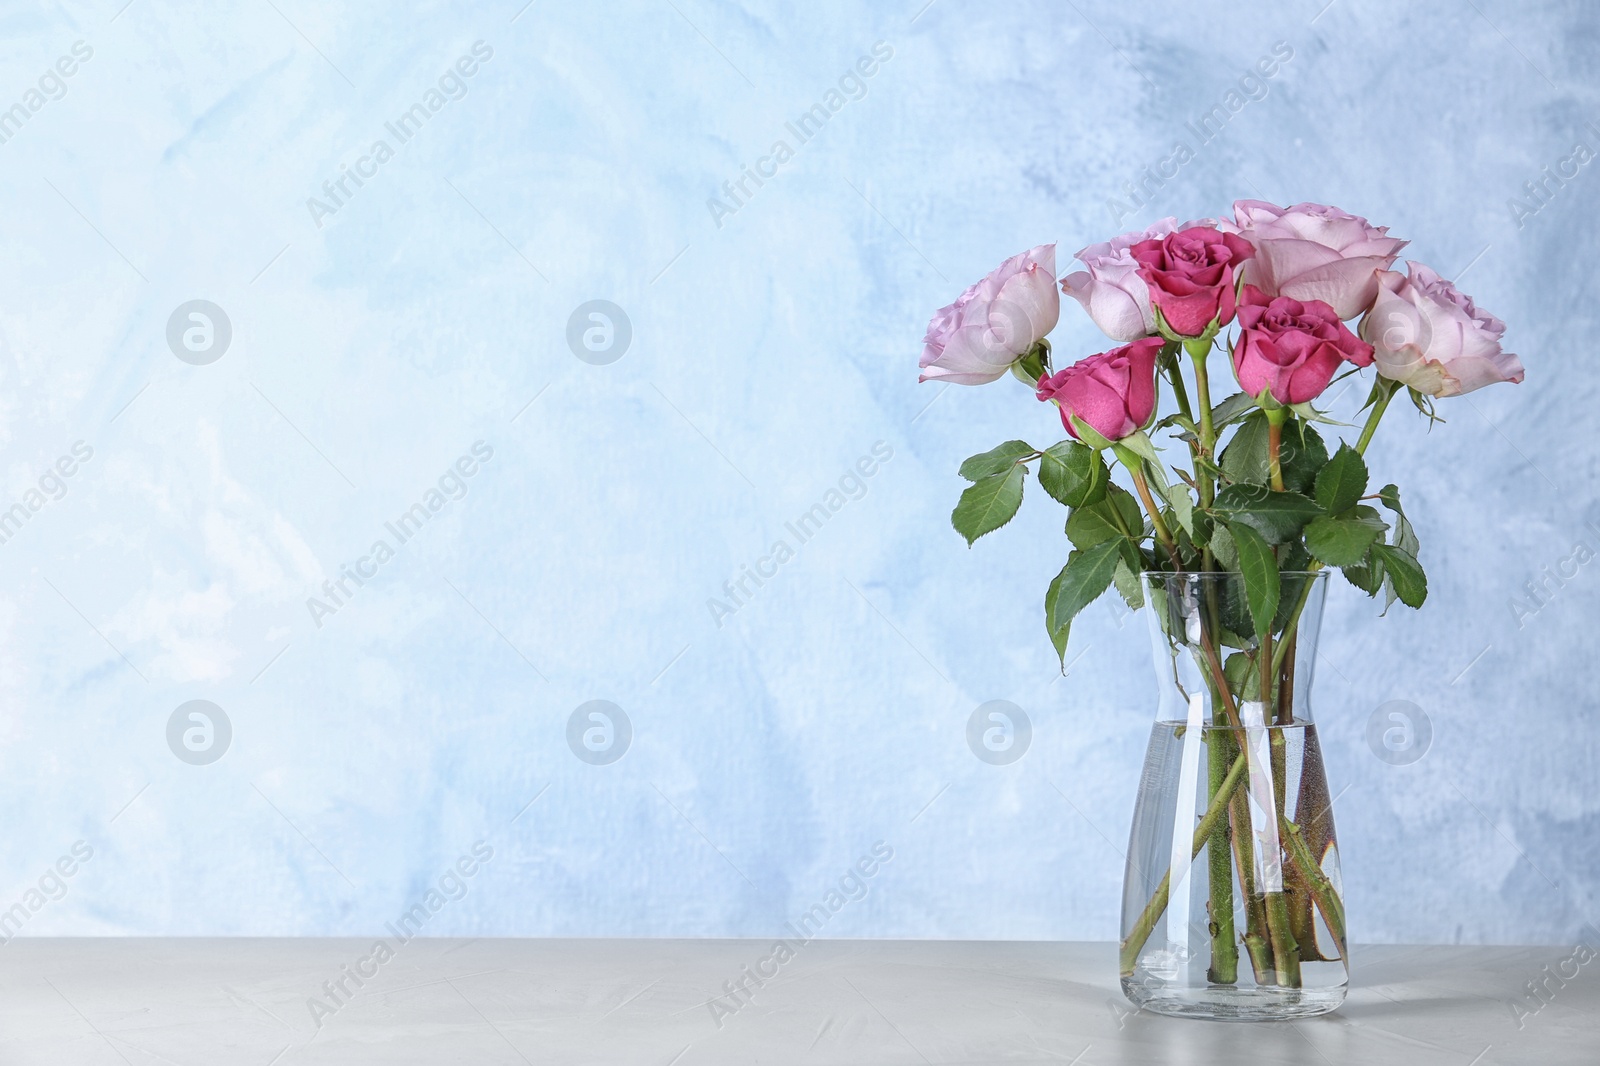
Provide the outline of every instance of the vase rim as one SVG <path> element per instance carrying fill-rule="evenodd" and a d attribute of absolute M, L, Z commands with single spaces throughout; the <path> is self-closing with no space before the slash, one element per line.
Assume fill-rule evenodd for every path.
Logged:
<path fill-rule="evenodd" d="M 1206 579 L 1213 580 L 1227 578 L 1242 578 L 1238 571 L 1141 571 L 1141 578 L 1147 581 L 1180 579 Z M 1330 571 L 1326 568 L 1317 570 L 1279 570 L 1280 577 L 1327 577 Z"/>

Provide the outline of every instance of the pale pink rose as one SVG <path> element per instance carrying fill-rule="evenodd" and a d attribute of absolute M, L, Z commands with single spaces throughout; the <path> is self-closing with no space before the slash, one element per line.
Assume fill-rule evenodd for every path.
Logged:
<path fill-rule="evenodd" d="M 1320 300 L 1332 306 L 1341 320 L 1352 319 L 1370 307 L 1377 293 L 1376 272 L 1390 268 L 1406 241 L 1387 236 L 1388 228 L 1371 226 L 1365 219 L 1326 205 L 1302 203 L 1286 209 L 1263 201 L 1241 200 L 1234 204 L 1236 226 L 1226 226 L 1254 244 L 1257 253 L 1245 270 L 1245 278 L 1271 296 L 1284 295 L 1301 301 Z"/>
<path fill-rule="evenodd" d="M 1444 397 L 1460 395 L 1499 381 L 1521 383 L 1525 371 L 1517 356 L 1500 348 L 1506 325 L 1490 313 L 1478 309 L 1472 300 L 1423 264 L 1408 261 L 1408 277 L 1392 270 L 1378 273 L 1378 297 L 1360 327 L 1361 336 L 1373 345 L 1379 374 L 1428 395 Z"/>
<path fill-rule="evenodd" d="M 1060 305 L 1055 275 L 1055 245 L 1041 245 L 1008 259 L 986 277 L 968 289 L 952 304 L 937 311 L 927 328 L 919 381 L 942 380 L 970 386 L 996 380 L 1057 325 Z"/>
<path fill-rule="evenodd" d="M 1082 249 L 1074 256 L 1088 269 L 1068 274 L 1061 282 L 1063 291 L 1078 301 L 1094 322 L 1109 337 L 1120 342 L 1128 342 L 1155 333 L 1155 323 L 1147 284 L 1137 275 L 1140 265 L 1129 250 L 1139 242 L 1162 238 L 1178 229 L 1176 219 L 1169 217 L 1157 222 L 1143 232 L 1127 233 Z"/>

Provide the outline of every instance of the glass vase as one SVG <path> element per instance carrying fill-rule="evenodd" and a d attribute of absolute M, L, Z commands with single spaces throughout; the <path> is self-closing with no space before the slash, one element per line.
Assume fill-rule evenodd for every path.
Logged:
<path fill-rule="evenodd" d="M 1326 572 L 1282 573 L 1276 614 L 1260 636 L 1239 574 L 1145 574 L 1143 582 L 1160 698 L 1141 778 L 1127 855 L 1122 912 L 1121 985 L 1130 1002 L 1159 1013 L 1222 1020 L 1267 1020 L 1306 1017 L 1334 1010 L 1344 999 L 1349 977 L 1341 884 L 1332 809 L 1309 699 L 1327 580 Z"/>

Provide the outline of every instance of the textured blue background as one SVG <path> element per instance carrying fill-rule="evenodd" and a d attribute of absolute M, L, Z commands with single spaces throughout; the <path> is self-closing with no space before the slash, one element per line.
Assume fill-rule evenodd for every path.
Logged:
<path fill-rule="evenodd" d="M 1379 433 L 1374 474 L 1406 490 L 1434 585 L 1426 611 L 1387 616 L 1346 586 L 1333 588 L 1316 695 L 1343 846 L 1355 940 L 1559 942 L 1600 910 L 1593 667 L 1600 563 L 1587 562 L 1529 618 L 1512 611 L 1524 584 L 1600 538 L 1593 425 L 1597 163 L 1520 221 L 1509 202 L 1581 143 L 1598 150 L 1597 15 L 1579 2 L 1012 3 L 718 2 L 343 5 L 96 0 L 0 14 L 0 105 L 10 106 L 80 39 L 94 56 L 0 148 L 0 505 L 10 506 L 78 439 L 95 457 L 0 550 L 1 909 L 81 838 L 95 853 L 26 933 L 333 934 L 379 931 L 478 839 L 495 855 L 430 933 L 756 935 L 778 931 L 879 839 L 895 853 L 829 935 L 1114 938 L 1124 841 L 1154 696 L 1142 623 L 1097 604 L 1073 635 L 1085 655 L 1058 679 L 1039 602 L 1064 553 L 1057 506 L 1033 497 L 1013 527 L 968 551 L 947 524 L 960 458 L 1010 437 L 1054 441 L 1060 425 L 1012 381 L 977 390 L 915 384 L 920 335 L 930 313 L 1012 252 L 1057 240 L 1062 253 L 1159 217 L 1218 214 L 1237 197 L 1331 202 L 1384 223 L 1506 321 L 1529 380 L 1444 403 L 1439 428 L 1399 410 Z M 494 457 L 347 605 L 316 627 L 305 602 L 480 439 Z M 319 228 L 306 205 L 480 39 L 494 57 Z M 881 440 L 893 457 L 720 628 L 706 605 Z M 1022 760 L 995 768 L 966 748 L 968 714 L 997 697 L 1025 707 L 1035 732 Z M 1416 765 L 1387 766 L 1363 739 L 1374 708 L 1410 699 L 1432 718 L 1434 746 Z M 167 717 L 190 698 L 223 706 L 234 735 L 220 762 L 191 767 L 167 749 Z M 568 715 L 591 698 L 622 705 L 635 733 L 619 763 L 586 765 L 566 745 Z M 233 322 L 232 346 L 208 367 L 178 361 L 163 336 L 174 307 L 214 300 Z M 625 308 L 634 339 L 612 365 L 580 362 L 564 339 L 569 314 L 594 298 Z M 880 40 L 893 58 L 805 145 L 784 130 Z M 1281 40 L 1294 56 L 1208 145 L 1185 130 Z M 706 201 L 784 138 L 795 154 L 733 214 L 715 221 Z M 1109 202 L 1183 138 L 1196 157 L 1119 225 Z M 1105 346 L 1070 301 L 1054 339 L 1062 358 Z"/>

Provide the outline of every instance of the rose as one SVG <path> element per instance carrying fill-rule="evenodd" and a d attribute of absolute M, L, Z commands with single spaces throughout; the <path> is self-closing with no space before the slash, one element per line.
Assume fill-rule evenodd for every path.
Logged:
<path fill-rule="evenodd" d="M 1099 328 L 1114 340 L 1126 342 L 1155 333 L 1155 325 L 1148 286 L 1138 274 L 1140 264 L 1132 257 L 1131 248 L 1140 242 L 1162 238 L 1178 229 L 1175 217 L 1159 221 L 1143 232 L 1128 233 L 1082 249 L 1074 256 L 1088 268 L 1069 274 L 1061 282 L 1063 292 L 1077 300 Z"/>
<path fill-rule="evenodd" d="M 1463 394 L 1496 382 L 1522 382 L 1525 370 L 1517 356 L 1500 348 L 1505 324 L 1490 313 L 1478 309 L 1473 301 L 1422 263 L 1408 262 L 1408 278 L 1390 270 L 1377 274 L 1378 293 L 1371 310 L 1361 325 L 1361 336 L 1373 345 L 1379 374 L 1429 395 L 1447 397 Z"/>
<path fill-rule="evenodd" d="M 1039 381 L 1036 394 L 1041 401 L 1057 401 L 1066 431 L 1076 439 L 1080 436 L 1072 421 L 1074 416 L 1107 440 L 1117 441 L 1141 429 L 1152 417 L 1156 403 L 1155 374 L 1156 360 L 1163 346 L 1162 338 L 1151 337 L 1085 358 Z"/>
<path fill-rule="evenodd" d="M 967 289 L 953 304 L 939 310 L 930 322 L 924 340 L 920 381 L 939 379 L 967 385 L 982 384 L 999 378 L 1055 326 L 1059 317 L 1059 294 L 1055 278 L 1055 245 L 1042 245 L 1009 258 L 982 280 Z"/>
<path fill-rule="evenodd" d="M 1407 241 L 1386 236 L 1388 227 L 1374 227 L 1365 219 L 1326 205 L 1303 203 L 1284 209 L 1263 201 L 1241 199 L 1234 206 L 1236 230 L 1256 248 L 1256 255 L 1245 272 L 1246 280 L 1270 295 L 1288 296 L 1300 300 L 1320 300 L 1332 306 L 1340 319 L 1351 319 L 1370 307 L 1377 291 L 1376 272 L 1390 267 Z"/>
<path fill-rule="evenodd" d="M 1236 377 L 1245 393 L 1256 398 L 1265 390 L 1281 405 L 1309 402 L 1322 393 L 1344 361 L 1363 367 L 1373 363 L 1373 348 L 1346 329 L 1332 305 L 1320 300 L 1301 301 L 1285 296 L 1270 297 L 1255 285 L 1245 285 L 1237 311 L 1242 334 L 1232 353 Z"/>
<path fill-rule="evenodd" d="M 1234 269 L 1255 253 L 1251 245 L 1241 237 L 1209 227 L 1197 226 L 1133 244 L 1129 252 L 1139 264 L 1138 275 L 1147 283 L 1151 301 L 1162 314 L 1169 328 L 1179 336 L 1196 337 L 1205 334 L 1214 322 L 1219 327 L 1232 321 L 1235 312 Z"/>

